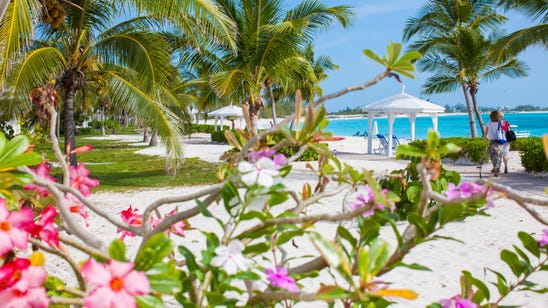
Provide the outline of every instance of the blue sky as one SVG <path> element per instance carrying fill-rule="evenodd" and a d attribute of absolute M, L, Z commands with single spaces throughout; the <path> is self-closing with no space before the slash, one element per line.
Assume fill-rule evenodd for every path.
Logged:
<path fill-rule="evenodd" d="M 336 64 L 340 66 L 339 70 L 329 72 L 329 79 L 321 83 L 325 95 L 347 87 L 363 83 L 382 73 L 383 67 L 362 54 L 362 50 L 367 48 L 372 50 L 379 55 L 384 55 L 390 41 L 401 42 L 402 33 L 407 17 L 415 16 L 426 1 L 415 0 L 323 0 L 325 4 L 331 6 L 343 4 L 353 6 L 355 14 L 351 28 L 343 29 L 338 26 L 328 31 L 320 33 L 315 42 L 316 55 L 329 55 Z M 516 79 L 504 77 L 492 82 L 481 82 L 477 96 L 479 105 L 488 107 L 525 105 L 526 104 L 548 107 L 547 82 L 548 68 L 548 52 L 540 47 L 534 47 L 527 50 L 518 57 L 529 65 L 529 77 Z M 385 78 L 375 86 L 326 102 L 327 111 L 336 111 L 348 107 L 352 108 L 364 105 L 401 92 L 401 85 L 392 78 Z M 416 72 L 414 79 L 403 77 L 402 81 L 406 88 L 406 93 L 426 99 L 443 106 L 448 105 L 464 104 L 463 92 L 434 95 L 421 95 L 421 86 L 430 75 Z M 510 19 L 504 27 L 508 33 L 532 24 L 529 20 L 518 13 L 508 12 L 504 14 Z"/>

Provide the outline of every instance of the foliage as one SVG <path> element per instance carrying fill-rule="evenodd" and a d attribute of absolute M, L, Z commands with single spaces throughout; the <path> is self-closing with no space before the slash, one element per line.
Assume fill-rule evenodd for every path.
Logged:
<path fill-rule="evenodd" d="M 525 169 L 526 171 L 533 172 L 548 172 L 548 160 L 545 155 L 541 137 L 529 137 L 527 138 L 519 138 L 514 142 L 511 143 L 511 149 L 517 150 L 520 152 L 521 164 Z"/>
<path fill-rule="evenodd" d="M 0 133 L 2 133 L 9 139 L 13 138 L 14 134 L 14 130 L 12 126 L 6 122 L 0 122 Z"/>
<path fill-rule="evenodd" d="M 215 125 L 205 124 L 191 124 L 190 127 L 190 133 L 211 133 L 215 131 Z M 230 129 L 230 127 L 226 125 L 222 125 L 224 126 L 220 129 L 222 131 L 228 129 Z"/>
<path fill-rule="evenodd" d="M 443 145 L 450 143 L 454 144 L 461 148 L 460 152 L 448 154 L 446 157 L 452 160 L 457 160 L 463 158 L 479 164 L 484 163 L 488 161 L 487 146 L 484 142 L 482 138 L 449 137 L 450 138 L 440 138 L 440 144 Z M 426 140 L 416 140 L 412 142 L 411 141 L 410 145 L 420 148 L 424 148 L 426 144 Z"/>

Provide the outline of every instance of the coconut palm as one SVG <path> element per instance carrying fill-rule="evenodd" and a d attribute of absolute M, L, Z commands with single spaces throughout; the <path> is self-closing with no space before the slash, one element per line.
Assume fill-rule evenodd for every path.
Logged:
<path fill-rule="evenodd" d="M 500 0 L 498 4 L 506 10 L 517 10 L 530 17 L 532 21 L 538 21 L 538 24 L 530 27 L 518 30 L 500 39 L 496 46 L 496 50 L 494 54 L 496 61 L 502 61 L 516 55 L 530 46 L 538 45 L 539 46 L 548 47 L 548 2 L 544 0 Z"/>
<path fill-rule="evenodd" d="M 494 42 L 494 38 L 484 38 L 480 30 L 476 28 L 461 28 L 457 33 L 457 44 L 448 44 L 438 47 L 438 54 L 425 57 L 418 62 L 418 67 L 424 71 L 434 72 L 436 74 L 429 78 L 422 89 L 427 94 L 455 91 L 459 86 L 464 88 L 465 94 L 470 96 L 478 122 L 482 132 L 484 132 L 484 125 L 478 108 L 477 97 L 476 95 L 479 89 L 480 81 L 492 81 L 504 75 L 513 78 L 526 76 L 526 65 L 522 62 L 514 58 L 501 63 L 495 63 L 489 55 L 493 47 Z"/>
<path fill-rule="evenodd" d="M 494 30 L 507 19 L 495 11 L 496 0 L 429 0 L 422 8 L 417 17 L 410 18 L 406 21 L 406 25 L 403 32 L 403 38 L 405 42 L 414 39 L 409 48 L 413 50 L 417 50 L 423 54 L 426 59 L 430 59 L 432 55 L 439 55 L 439 48 L 443 48 L 449 45 L 454 45 L 458 48 L 459 40 L 458 35 L 461 30 L 468 27 L 481 29 L 483 31 L 489 31 Z M 461 89 L 464 95 L 469 118 L 471 136 L 474 137 L 478 136 L 474 117 L 474 110 L 478 109 L 468 96 L 467 87 L 462 78 Z M 458 62 L 459 71 L 465 68 Z M 483 121 L 478 117 L 478 121 Z"/>
<path fill-rule="evenodd" d="M 294 9 L 284 12 L 282 1 L 219 0 L 218 3 L 237 26 L 238 32 L 236 43 L 236 52 L 227 52 L 223 54 L 222 61 L 218 67 L 219 71 L 215 72 L 211 75 L 211 83 L 218 96 L 240 101 L 247 116 L 248 126 L 252 132 L 256 132 L 259 111 L 264 107 L 263 92 L 271 88 L 276 84 L 286 84 L 290 81 L 315 79 L 313 68 L 307 59 L 303 57 L 301 52 L 308 43 L 312 41 L 314 33 L 321 29 L 329 28 L 335 21 L 344 26 L 348 25 L 350 13 L 349 8 L 345 6 L 327 7 L 318 1 L 306 0 L 299 3 Z"/>
<path fill-rule="evenodd" d="M 28 95 L 32 89 L 45 84 L 47 80 L 55 80 L 62 96 L 64 117 L 65 143 L 75 148 L 74 99 L 76 93 L 83 92 L 91 85 L 98 89 L 106 84 L 109 96 L 114 106 L 123 105 L 125 110 L 149 123 L 162 137 L 168 149 L 168 155 L 176 160 L 182 157 L 182 134 L 181 121 L 173 111 L 180 102 L 170 99 L 177 97 L 168 90 L 169 77 L 177 73 L 170 65 L 172 47 L 162 33 L 158 32 L 160 25 L 155 19 L 147 17 L 137 17 L 113 26 L 109 25 L 121 7 L 114 5 L 112 0 L 75 0 L 63 7 L 66 12 L 66 20 L 58 24 L 41 24 L 43 39 L 34 43 L 30 52 L 23 54 L 21 50 L 14 50 L 8 55 L 21 54 L 21 62 L 10 71 L 10 101 L 16 103 L 22 111 L 29 110 Z M 205 20 L 211 15 L 223 16 L 210 1 L 156 1 L 153 6 L 150 1 L 127 0 L 117 4 L 134 3 L 139 10 L 150 9 L 155 17 L 172 16 L 172 27 L 183 25 L 182 29 L 187 31 L 187 41 L 198 45 L 197 34 L 200 30 L 221 29 L 210 33 L 213 38 L 232 28 L 220 18 L 215 21 Z M 38 9 L 30 3 L 19 4 L 26 1 L 13 1 L 8 7 L 3 23 L 21 24 L 21 17 L 40 16 Z M 4 31 L 0 37 L 0 42 L 6 46 L 16 45 L 11 38 L 16 38 L 32 30 L 32 23 L 26 21 L 24 30 Z M 10 63 L 2 57 L 2 67 L 9 67 Z M 72 156 L 71 163 L 76 165 L 76 158 Z M 226 40 L 228 47 L 232 40 Z"/>

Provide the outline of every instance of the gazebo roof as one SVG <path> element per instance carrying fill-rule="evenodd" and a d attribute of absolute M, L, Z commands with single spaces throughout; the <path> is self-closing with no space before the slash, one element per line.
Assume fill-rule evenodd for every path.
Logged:
<path fill-rule="evenodd" d="M 236 116 L 241 117 L 243 116 L 242 109 L 242 108 L 237 106 L 231 105 L 229 105 L 213 111 L 208 113 L 208 116 L 213 117 L 219 117 Z"/>
<path fill-rule="evenodd" d="M 405 113 L 441 113 L 445 111 L 445 108 L 408 94 L 402 91 L 402 93 L 389 97 L 362 107 L 362 111 L 364 112 Z"/>

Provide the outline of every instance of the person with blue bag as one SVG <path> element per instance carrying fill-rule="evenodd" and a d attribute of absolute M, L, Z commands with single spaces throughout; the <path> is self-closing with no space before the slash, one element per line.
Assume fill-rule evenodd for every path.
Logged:
<path fill-rule="evenodd" d="M 498 177 L 500 173 L 501 163 L 503 159 L 504 144 L 507 143 L 504 131 L 502 127 L 502 117 L 500 111 L 495 110 L 490 113 L 490 122 L 486 123 L 483 137 L 484 141 L 489 138 L 489 148 L 488 152 L 493 168 L 490 172 L 493 172 L 495 177 Z"/>

